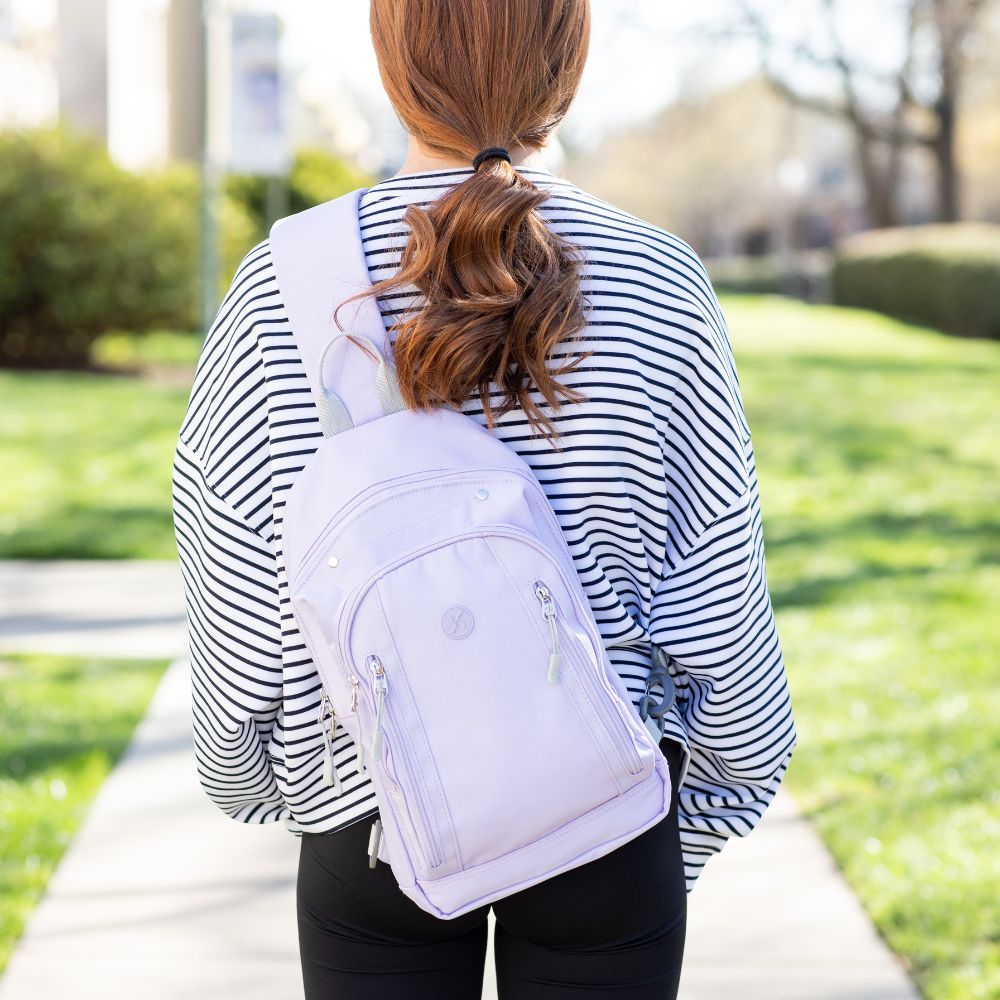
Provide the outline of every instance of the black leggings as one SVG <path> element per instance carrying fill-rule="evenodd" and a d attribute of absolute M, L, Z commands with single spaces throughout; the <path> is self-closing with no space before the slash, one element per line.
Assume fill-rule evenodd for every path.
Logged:
<path fill-rule="evenodd" d="M 330 834 L 302 833 L 297 884 L 297 923 L 306 1000 L 480 1000 L 487 942 L 487 918 L 491 905 L 495 915 L 494 947 L 499 1000 L 553 1000 L 578 991 L 590 1000 L 672 1000 L 677 994 L 686 930 L 686 890 L 678 832 L 676 791 L 681 745 L 666 738 L 659 745 L 668 762 L 674 791 L 670 813 L 663 821 L 606 855 L 448 921 L 427 913 L 401 892 L 387 863 L 368 867 L 367 849 L 372 817 Z"/>

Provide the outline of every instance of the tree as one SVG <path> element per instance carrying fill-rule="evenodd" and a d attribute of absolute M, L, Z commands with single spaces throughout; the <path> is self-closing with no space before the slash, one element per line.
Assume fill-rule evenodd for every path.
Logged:
<path fill-rule="evenodd" d="M 819 0 L 829 46 L 824 52 L 802 39 L 784 49 L 756 0 L 737 0 L 738 23 L 722 33 L 727 37 L 748 33 L 757 41 L 762 73 L 774 89 L 791 102 L 846 121 L 854 132 L 857 163 L 864 185 L 869 216 L 874 226 L 891 226 L 899 223 L 896 199 L 904 150 L 924 149 L 932 156 L 936 175 L 936 216 L 942 221 L 957 221 L 961 215 L 959 179 L 954 148 L 967 45 L 984 9 L 997 0 L 904 0 L 896 7 L 904 42 L 900 64 L 892 71 L 876 69 L 846 49 L 838 31 L 837 0 Z M 839 83 L 840 96 L 831 98 L 808 91 L 792 79 L 798 74 L 779 68 L 779 64 L 832 72 Z"/>

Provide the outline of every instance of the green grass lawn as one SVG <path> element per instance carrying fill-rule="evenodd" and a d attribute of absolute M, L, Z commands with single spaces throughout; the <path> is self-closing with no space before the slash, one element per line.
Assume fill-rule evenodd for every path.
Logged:
<path fill-rule="evenodd" d="M 995 596 L 1000 590 L 1000 464 L 997 393 L 1000 377 L 1000 344 L 960 341 L 859 311 L 820 308 L 772 299 L 731 297 L 724 301 L 757 455 L 770 582 L 801 738 L 787 782 L 892 948 L 905 957 L 920 988 L 933 1000 L 983 1000 L 1000 996 L 1000 813 L 998 718 L 1000 714 L 1000 623 Z"/>
<path fill-rule="evenodd" d="M 1000 714 L 1000 617 L 994 609 L 1000 584 L 1000 460 L 996 397 L 1000 374 L 1000 344 L 958 340 L 861 311 L 813 306 L 776 298 L 725 296 L 722 300 L 734 344 L 758 462 L 770 581 L 801 739 L 786 780 L 893 949 L 904 957 L 923 992 L 933 1000 L 979 1000 L 1000 996 L 1000 795 L 995 778 L 1000 766 L 996 720 Z M 169 501 L 169 462 L 188 392 L 184 376 L 163 380 L 162 369 L 193 364 L 198 341 L 164 336 L 158 341 L 105 340 L 100 349 L 111 363 L 152 365 L 158 379 L 0 373 L 0 465 L 0 555 L 174 557 Z"/>
<path fill-rule="evenodd" d="M 0 558 L 176 558 L 169 506 L 171 458 L 190 387 L 190 376 L 201 344 L 194 336 L 160 333 L 143 339 L 111 334 L 98 342 L 94 355 L 103 364 L 150 366 L 156 375 L 137 378 L 113 374 L 77 373 L 18 373 L 0 370 L 0 525 Z"/>
<path fill-rule="evenodd" d="M 0 656 L 0 972 L 4 967 L 30 913 L 101 784 L 127 744 L 168 661 L 151 661 L 8 654 Z"/>
<path fill-rule="evenodd" d="M 116 368 L 149 369 L 165 372 L 175 371 L 179 376 L 195 367 L 201 347 L 201 339 L 193 334 L 182 334 L 170 331 L 152 331 L 139 337 L 125 332 L 110 332 L 97 339 L 91 350 L 91 359 L 97 364 Z"/>

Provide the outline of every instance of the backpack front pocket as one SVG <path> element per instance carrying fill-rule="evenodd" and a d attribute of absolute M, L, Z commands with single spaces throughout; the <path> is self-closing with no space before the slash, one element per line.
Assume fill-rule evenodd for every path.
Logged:
<path fill-rule="evenodd" d="M 411 552 L 373 574 L 345 604 L 337 627 L 344 661 L 366 678 L 371 720 L 376 720 L 381 699 L 381 734 L 369 740 L 385 744 L 377 758 L 405 800 L 407 819 L 421 846 L 425 864 L 417 877 L 436 877 L 492 860 L 555 831 L 631 788 L 652 771 L 654 754 L 636 746 L 637 732 L 615 704 L 622 698 L 604 673 L 604 661 L 564 570 L 550 552 L 528 532 L 508 525 L 459 533 Z M 544 618 L 534 587 L 544 580 L 555 610 L 554 624 Z M 373 655 L 381 664 L 386 687 L 380 695 L 365 664 Z M 560 669 L 554 683 L 549 680 L 553 635 L 557 636 Z"/>

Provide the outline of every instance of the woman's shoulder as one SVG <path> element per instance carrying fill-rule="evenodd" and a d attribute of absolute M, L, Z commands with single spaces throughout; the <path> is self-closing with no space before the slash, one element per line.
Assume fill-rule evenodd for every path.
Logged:
<path fill-rule="evenodd" d="M 210 464 L 221 460 L 232 447 L 232 437 L 243 417 L 252 412 L 261 413 L 266 405 L 265 355 L 268 338 L 287 333 L 287 320 L 271 258 L 269 240 L 265 238 L 254 245 L 238 264 L 209 329 L 205 333 L 192 381 L 187 408 L 179 433 L 182 440 Z"/>
<path fill-rule="evenodd" d="M 553 190 L 545 210 L 553 227 L 582 247 L 585 254 L 584 291 L 604 327 L 626 326 L 647 345 L 667 353 L 677 363 L 718 369 L 734 382 L 736 378 L 731 342 L 724 314 L 704 262 L 692 245 L 676 232 L 649 221 L 572 183 Z"/>
<path fill-rule="evenodd" d="M 585 250 L 588 276 L 606 291 L 632 297 L 675 313 L 682 319 L 686 316 L 694 323 L 717 321 L 720 312 L 715 292 L 703 260 L 693 246 L 678 233 L 643 218 L 571 182 L 554 186 L 544 209 L 553 227 Z"/>

